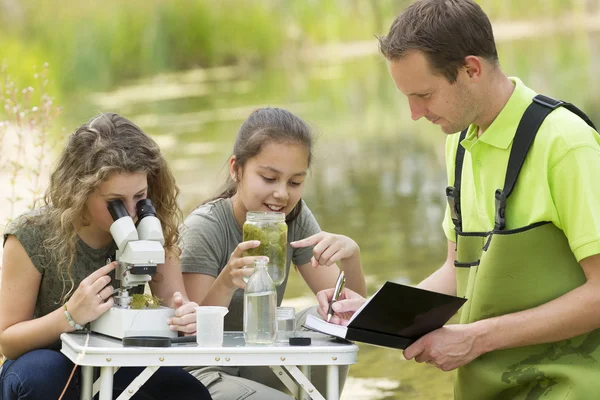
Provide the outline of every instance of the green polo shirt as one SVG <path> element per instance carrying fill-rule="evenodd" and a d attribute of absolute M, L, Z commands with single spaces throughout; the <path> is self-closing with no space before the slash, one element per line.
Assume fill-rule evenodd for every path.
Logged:
<path fill-rule="evenodd" d="M 520 228 L 541 221 L 549 221 L 563 231 L 577 260 L 600 253 L 600 135 L 574 114 L 562 107 L 550 113 L 542 124 L 526 159 L 514 189 L 507 202 L 506 219 L 506 229 Z M 515 132 L 520 119 L 536 93 L 527 87 L 518 78 L 511 78 L 515 89 L 508 102 L 494 121 L 481 137 L 477 137 L 478 126 L 471 125 L 465 138 L 461 144 L 466 148 L 463 167 L 461 189 L 461 200 L 463 232 L 488 232 L 494 227 L 495 202 L 494 191 L 503 188 L 508 160 Z M 449 185 L 454 185 L 455 157 L 460 134 L 448 135 L 445 151 Z M 448 206 L 446 212 L 443 227 L 448 240 L 457 241 Z"/>

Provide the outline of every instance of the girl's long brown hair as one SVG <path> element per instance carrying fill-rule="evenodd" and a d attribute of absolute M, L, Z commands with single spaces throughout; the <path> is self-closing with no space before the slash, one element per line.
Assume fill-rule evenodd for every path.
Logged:
<path fill-rule="evenodd" d="M 165 242 L 165 250 L 179 254 L 180 250 L 177 246 L 179 224 L 182 219 L 182 214 L 176 200 L 179 191 L 173 175 L 156 142 L 129 120 L 117 114 L 111 113 L 103 113 L 84 124 L 69 136 L 67 144 L 63 150 L 51 175 L 49 186 L 43 199 L 47 209 L 38 216 L 50 226 L 51 236 L 46 239 L 43 244 L 52 258 L 51 262 L 57 265 L 59 274 L 63 283 L 63 291 L 65 298 L 74 290 L 74 282 L 71 272 L 75 256 L 78 237 L 76 227 L 90 224 L 85 202 L 99 184 L 116 173 L 146 173 L 148 181 L 148 197 L 152 202 L 162 226 Z M 67 291 L 67 281 L 70 285 Z"/>

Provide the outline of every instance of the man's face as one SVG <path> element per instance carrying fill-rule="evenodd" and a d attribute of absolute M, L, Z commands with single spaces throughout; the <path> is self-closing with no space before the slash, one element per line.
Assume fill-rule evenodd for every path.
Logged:
<path fill-rule="evenodd" d="M 466 128 L 474 121 L 478 111 L 477 104 L 465 80 L 469 79 L 466 71 L 459 71 L 457 81 L 452 84 L 442 75 L 434 74 L 424 54 L 415 50 L 406 54 L 403 58 L 389 62 L 388 67 L 391 76 L 397 88 L 408 98 L 412 119 L 417 120 L 424 117 L 434 124 L 439 125 L 444 133 L 449 134 L 458 132 Z"/>

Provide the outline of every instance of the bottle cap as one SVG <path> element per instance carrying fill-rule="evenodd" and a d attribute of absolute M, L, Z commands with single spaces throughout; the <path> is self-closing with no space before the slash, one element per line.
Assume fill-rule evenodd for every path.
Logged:
<path fill-rule="evenodd" d="M 309 337 L 290 337 L 289 340 L 289 344 L 292 346 L 307 346 L 311 345 L 311 338 Z"/>

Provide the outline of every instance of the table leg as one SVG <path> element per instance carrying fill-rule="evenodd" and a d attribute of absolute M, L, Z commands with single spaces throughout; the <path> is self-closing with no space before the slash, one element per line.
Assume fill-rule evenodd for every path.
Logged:
<path fill-rule="evenodd" d="M 114 374 L 113 367 L 109 366 L 102 366 L 100 374 L 100 383 L 99 400 L 112 400 L 113 388 L 113 380 Z"/>
<path fill-rule="evenodd" d="M 116 400 L 126 400 L 131 398 L 143 385 L 160 367 L 158 366 L 148 366 L 136 377 L 120 395 Z"/>
<path fill-rule="evenodd" d="M 80 396 L 81 400 L 92 400 L 93 396 L 92 388 L 93 382 L 93 376 L 94 366 L 81 366 L 81 389 Z"/>
<path fill-rule="evenodd" d="M 327 365 L 327 400 L 339 400 L 339 365 Z"/>
<path fill-rule="evenodd" d="M 283 367 L 287 370 L 292 377 L 294 379 L 304 388 L 310 398 L 314 400 L 326 400 L 318 391 L 310 381 L 302 373 L 298 367 L 293 365 L 284 365 Z"/>
<path fill-rule="evenodd" d="M 276 376 L 281 380 L 291 393 L 297 393 L 299 387 L 296 383 L 284 370 L 281 366 L 277 365 L 273 366 L 269 366 Z"/>
<path fill-rule="evenodd" d="M 306 376 L 309 381 L 311 381 L 311 366 L 309 365 L 305 365 L 300 367 L 300 369 L 303 375 Z M 299 386 L 297 397 L 299 400 L 303 400 L 306 399 L 305 394 L 307 395 L 306 391 L 304 390 L 302 386 Z"/>
<path fill-rule="evenodd" d="M 100 389 L 100 384 L 101 382 L 99 377 L 94 383 L 92 393 L 93 393 L 93 397 L 97 395 Z M 113 375 L 116 374 L 120 367 L 113 367 Z"/>

